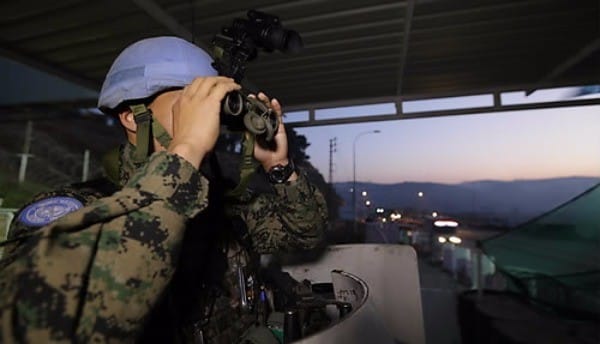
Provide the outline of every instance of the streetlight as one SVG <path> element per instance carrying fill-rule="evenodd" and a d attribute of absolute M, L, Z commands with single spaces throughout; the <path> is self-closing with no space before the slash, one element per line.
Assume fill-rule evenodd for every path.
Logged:
<path fill-rule="evenodd" d="M 380 133 L 380 130 L 374 130 L 362 132 L 356 135 L 353 142 L 353 186 L 352 190 L 353 190 L 352 196 L 353 218 L 353 225 L 354 235 L 357 231 L 357 218 L 356 214 L 357 210 L 356 203 L 356 145 L 358 138 L 364 135 L 376 133 Z"/>

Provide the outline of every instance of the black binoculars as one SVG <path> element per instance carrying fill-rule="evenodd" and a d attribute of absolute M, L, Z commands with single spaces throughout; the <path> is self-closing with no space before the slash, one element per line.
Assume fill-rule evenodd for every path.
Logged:
<path fill-rule="evenodd" d="M 221 122 L 229 129 L 233 131 L 237 131 L 245 127 L 248 131 L 255 135 L 263 137 L 267 141 L 271 141 L 277 132 L 279 125 L 279 119 L 274 111 L 264 103 L 256 98 L 248 95 L 242 91 L 232 91 L 227 94 L 223 100 L 221 106 Z"/>

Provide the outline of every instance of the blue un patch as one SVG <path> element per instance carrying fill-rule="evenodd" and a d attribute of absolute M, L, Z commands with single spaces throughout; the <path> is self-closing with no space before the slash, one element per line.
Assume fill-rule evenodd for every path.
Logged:
<path fill-rule="evenodd" d="M 82 203 L 77 199 L 69 197 L 53 197 L 38 201 L 26 207 L 20 214 L 18 220 L 28 226 L 39 227 L 44 226 L 65 215 L 83 207 Z"/>

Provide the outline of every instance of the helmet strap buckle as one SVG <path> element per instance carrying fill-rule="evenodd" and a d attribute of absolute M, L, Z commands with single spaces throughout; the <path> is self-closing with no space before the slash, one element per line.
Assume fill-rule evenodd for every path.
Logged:
<path fill-rule="evenodd" d="M 145 161 L 149 155 L 150 149 L 151 130 L 152 114 L 151 110 L 147 108 L 144 104 L 129 105 L 129 107 L 133 114 L 137 126 L 136 139 L 136 151 L 134 157 L 135 163 L 141 163 Z"/>

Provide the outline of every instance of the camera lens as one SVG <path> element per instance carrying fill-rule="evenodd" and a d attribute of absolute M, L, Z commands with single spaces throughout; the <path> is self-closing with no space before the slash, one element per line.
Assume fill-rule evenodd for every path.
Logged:
<path fill-rule="evenodd" d="M 261 33 L 261 37 L 264 46 L 285 52 L 298 53 L 303 47 L 303 43 L 299 34 L 292 30 L 288 30 L 284 29 L 280 26 L 273 26 L 265 30 Z"/>
<path fill-rule="evenodd" d="M 281 50 L 292 53 L 297 53 L 303 49 L 303 43 L 301 37 L 296 31 L 290 30 L 285 30 L 287 31 L 285 37 L 284 49 Z"/>

